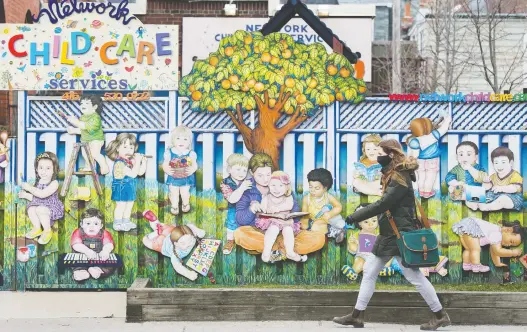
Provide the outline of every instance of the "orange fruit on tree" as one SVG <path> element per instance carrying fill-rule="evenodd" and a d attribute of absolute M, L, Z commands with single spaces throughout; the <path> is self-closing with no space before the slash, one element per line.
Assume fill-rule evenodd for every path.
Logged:
<path fill-rule="evenodd" d="M 250 89 L 247 83 L 244 83 L 241 90 L 244 92 L 246 92 L 250 90 Z"/>
<path fill-rule="evenodd" d="M 195 85 L 190 85 L 189 90 L 190 92 L 194 92 L 195 90 Z"/>
<path fill-rule="evenodd" d="M 292 54 L 291 50 L 287 49 L 282 52 L 282 56 L 287 59 L 291 57 L 292 55 Z"/>
<path fill-rule="evenodd" d="M 276 104 L 276 99 L 269 99 L 269 105 L 271 108 L 275 106 Z"/>
<path fill-rule="evenodd" d="M 229 89 L 231 86 L 231 82 L 228 80 L 226 79 L 222 81 L 221 84 L 222 88 L 225 89 Z"/>
<path fill-rule="evenodd" d="M 255 46 L 257 47 L 254 47 L 254 51 L 255 53 L 259 53 L 260 52 L 259 47 Z"/>
<path fill-rule="evenodd" d="M 297 98 L 295 98 L 298 104 L 304 104 L 307 100 L 306 96 L 304 94 L 300 94 L 295 97 Z"/>
<path fill-rule="evenodd" d="M 260 82 L 257 82 L 254 87 L 254 90 L 258 92 L 262 92 L 264 89 L 264 84 Z"/>
<path fill-rule="evenodd" d="M 256 82 L 254 79 L 249 79 L 251 80 L 247 81 L 247 84 L 249 88 L 253 88 L 255 86 Z"/>
<path fill-rule="evenodd" d="M 216 66 L 218 64 L 219 60 L 217 57 L 214 56 L 209 59 L 209 64 L 213 66 Z"/>
<path fill-rule="evenodd" d="M 339 101 L 343 101 L 344 99 L 344 98 L 343 94 L 339 92 L 339 93 L 336 94 L 336 99 Z"/>
<path fill-rule="evenodd" d="M 290 78 L 288 78 L 285 80 L 285 84 L 287 88 L 293 88 L 295 85 L 295 83 L 294 79 Z"/>
<path fill-rule="evenodd" d="M 331 103 L 335 101 L 335 96 L 331 94 L 330 96 L 329 94 L 329 99 Z"/>
<path fill-rule="evenodd" d="M 233 55 L 234 51 L 234 49 L 233 48 L 229 46 L 230 47 L 226 47 L 225 50 L 225 55 L 227 55 L 229 57 Z"/>
<path fill-rule="evenodd" d="M 210 105 L 208 107 L 207 105 L 207 110 L 211 112 L 214 112 L 214 108 Z"/>
<path fill-rule="evenodd" d="M 222 109 L 223 109 L 227 106 L 223 103 L 220 103 L 219 107 Z"/>
<path fill-rule="evenodd" d="M 244 43 L 247 44 L 251 44 L 253 40 L 253 39 L 251 35 L 248 35 L 244 37 Z"/>
<path fill-rule="evenodd" d="M 317 80 L 313 78 L 309 83 L 308 86 L 313 89 L 314 88 L 318 85 L 318 81 Z"/>
<path fill-rule="evenodd" d="M 329 65 L 327 68 L 327 73 L 332 76 L 334 76 L 338 71 L 337 67 L 333 65 Z"/>
<path fill-rule="evenodd" d="M 279 42 L 283 45 L 284 49 L 287 49 L 289 45 L 288 45 L 286 40 L 282 40 Z"/>
<path fill-rule="evenodd" d="M 275 65 L 279 63 L 279 58 L 277 57 L 272 56 L 271 59 L 271 64 Z"/>
<path fill-rule="evenodd" d="M 193 91 L 191 95 L 192 100 L 197 101 L 201 99 L 202 95 L 203 94 L 199 91 Z"/>
<path fill-rule="evenodd" d="M 350 76 L 351 72 L 347 69 L 343 67 L 340 70 L 339 74 L 344 78 L 346 78 Z"/>
<path fill-rule="evenodd" d="M 261 59 L 262 62 L 269 62 L 271 61 L 271 57 L 270 53 L 266 52 L 262 54 Z"/>
<path fill-rule="evenodd" d="M 358 89 L 360 93 L 365 93 L 367 89 L 365 88 L 367 87 L 361 86 L 360 85 Z"/>
<path fill-rule="evenodd" d="M 229 81 L 234 85 L 238 83 L 239 79 L 237 75 L 232 75 L 229 77 Z"/>
<path fill-rule="evenodd" d="M 289 115 L 293 114 L 295 110 L 291 105 L 289 108 L 290 109 L 285 110 L 285 113 Z"/>

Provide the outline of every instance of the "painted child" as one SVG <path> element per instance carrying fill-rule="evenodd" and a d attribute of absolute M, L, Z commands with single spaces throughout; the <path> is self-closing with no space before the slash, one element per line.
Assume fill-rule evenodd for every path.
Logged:
<path fill-rule="evenodd" d="M 448 186 L 450 195 L 453 200 L 464 200 L 465 198 L 461 195 L 455 195 L 454 192 L 461 191 L 457 188 L 464 188 L 465 186 L 482 186 L 483 181 L 488 175 L 483 167 L 477 163 L 479 158 L 479 151 L 478 146 L 474 143 L 469 141 L 465 141 L 458 144 L 456 148 L 456 155 L 458 164 L 447 173 L 445 180 Z"/>
<path fill-rule="evenodd" d="M 5 181 L 5 170 L 8 166 L 9 164 L 8 157 L 7 152 L 8 154 L 7 141 L 8 135 L 6 131 L 5 130 L 0 133 L 0 183 L 4 183 Z"/>
<path fill-rule="evenodd" d="M 372 252 L 375 241 L 377 236 L 376 231 L 378 227 L 378 220 L 376 216 L 362 221 L 357 223 L 357 222 L 352 225 L 354 229 L 359 229 L 358 239 L 351 235 L 348 240 L 348 251 L 355 256 L 354 262 L 352 266 L 344 266 L 342 270 L 343 270 L 348 278 L 353 281 L 357 279 L 359 274 L 363 272 L 365 263 L 368 258 L 373 255 Z M 394 269 L 390 267 L 391 263 L 389 261 L 386 265 L 384 270 L 380 272 L 380 275 L 393 275 Z M 363 203 L 358 206 L 355 211 L 356 211 L 369 205 L 371 203 Z"/>
<path fill-rule="evenodd" d="M 188 127 L 183 126 L 179 126 L 172 131 L 170 140 L 171 144 L 165 153 L 164 158 L 163 169 L 168 176 L 166 182 L 170 190 L 169 198 L 172 206 L 171 213 L 175 215 L 179 215 L 179 198 L 181 195 L 182 207 L 184 213 L 189 212 L 191 208 L 190 203 L 190 189 L 196 185 L 196 178 L 195 173 L 198 169 L 196 152 L 192 151 L 193 133 Z"/>
<path fill-rule="evenodd" d="M 114 214 L 113 230 L 117 231 L 128 231 L 137 227 L 131 220 L 131 215 L 136 197 L 136 177 L 146 174 L 147 160 L 143 155 L 136 153 L 138 146 L 135 135 L 128 133 L 120 133 L 114 141 L 110 142 L 106 149 L 107 157 L 114 161 L 113 170 L 112 193 L 111 199 L 116 203 Z"/>
<path fill-rule="evenodd" d="M 143 244 L 148 248 L 163 254 L 165 256 L 170 258 L 172 266 L 177 273 L 191 280 L 196 280 L 198 276 L 196 272 L 186 268 L 183 264 L 183 259 L 189 255 L 199 239 L 205 237 L 205 231 L 192 224 L 183 225 L 179 226 L 160 223 L 156 215 L 152 211 L 148 210 L 143 213 L 145 218 L 149 221 L 153 232 L 147 235 L 143 239 Z"/>
<path fill-rule="evenodd" d="M 486 195 L 486 203 L 471 203 L 467 202 L 467 206 L 472 209 L 478 209 L 482 211 L 495 211 L 505 209 L 521 211 L 523 207 L 523 179 L 517 171 L 513 170 L 514 158 L 514 154 L 508 147 L 499 147 L 491 152 L 491 158 L 495 172 L 490 177 L 486 177 L 483 182 L 483 186 L 487 190 Z"/>
<path fill-rule="evenodd" d="M 82 115 L 78 120 L 75 116 L 69 116 L 67 119 L 72 126 L 67 128 L 69 134 L 81 136 L 81 142 L 88 144 L 90 152 L 95 162 L 99 164 L 101 174 L 105 175 L 110 171 L 105 158 L 101 153 L 101 150 L 104 145 L 104 136 L 100 114 L 102 111 L 102 102 L 101 97 L 94 95 L 82 96 L 80 104 Z M 90 170 L 88 158 L 84 150 L 81 149 L 83 157 L 85 161 L 85 166 L 84 171 L 88 171 Z"/>
<path fill-rule="evenodd" d="M 354 191 L 367 195 L 382 196 L 382 188 L 380 183 L 381 175 L 381 167 L 377 160 L 379 148 L 378 146 L 382 139 L 379 135 L 373 134 L 366 136 L 362 143 L 362 155 L 359 162 L 354 163 L 355 169 L 353 175 L 354 179 L 353 184 Z"/>
<path fill-rule="evenodd" d="M 226 159 L 227 165 L 226 165 L 229 176 L 222 180 L 220 186 L 223 196 L 228 202 L 228 210 L 225 225 L 227 229 L 227 242 L 223 248 L 223 253 L 226 255 L 230 254 L 235 246 L 234 237 L 234 232 L 238 227 L 236 220 L 236 203 L 238 202 L 245 191 L 252 188 L 252 182 L 247 179 L 248 171 L 248 167 L 249 159 L 242 154 L 232 154 Z"/>
<path fill-rule="evenodd" d="M 82 213 L 79 228 L 72 233 L 70 244 L 74 251 L 86 255 L 89 260 L 94 260 L 107 261 L 114 248 L 114 242 L 110 233 L 104 229 L 104 216 L 98 209 L 90 208 Z M 73 269 L 73 279 L 77 281 L 82 281 L 90 278 L 97 279 L 109 276 L 116 270 L 112 267 L 93 266 L 88 268 L 81 267 Z"/>
<path fill-rule="evenodd" d="M 262 261 L 269 262 L 273 245 L 275 242 L 280 232 L 282 232 L 286 251 L 286 257 L 294 261 L 307 261 L 307 255 L 300 255 L 294 251 L 295 235 L 300 232 L 300 223 L 290 219 L 285 220 L 283 219 L 272 217 L 258 216 L 254 226 L 265 231 L 264 240 L 264 246 L 262 254 Z M 261 213 L 274 214 L 284 214 L 291 213 L 294 205 L 294 198 L 292 194 L 291 183 L 289 176 L 284 171 L 276 171 L 272 173 L 269 185 L 269 193 L 263 197 L 260 206 Z"/>
<path fill-rule="evenodd" d="M 518 221 L 511 223 L 503 223 L 504 227 L 499 226 L 478 218 L 468 217 L 470 218 L 464 218 L 452 226 L 452 231 L 460 236 L 461 243 L 464 249 L 462 256 L 463 262 L 463 270 L 477 273 L 482 272 L 487 272 L 490 270 L 489 266 L 482 265 L 480 261 L 481 246 L 490 245 L 490 255 L 493 262 L 496 267 L 502 267 L 507 266 L 501 262 L 501 257 L 516 257 L 521 255 L 522 249 L 508 249 L 502 248 L 517 246 L 523 242 L 525 235 Z"/>
<path fill-rule="evenodd" d="M 51 228 L 56 221 L 64 217 L 64 206 L 58 196 L 59 185 L 57 178 L 59 171 L 59 164 L 57 156 L 51 152 L 43 152 L 36 157 L 34 165 L 36 177 L 35 186 L 26 183 L 22 183 L 19 198 L 25 199 L 29 201 L 27 205 L 27 213 L 33 228 L 26 234 L 26 238 L 30 239 L 34 239 L 38 238 L 38 243 L 45 245 L 52 239 L 52 230 Z"/>
<path fill-rule="evenodd" d="M 321 168 L 310 171 L 307 175 L 309 186 L 309 194 L 304 196 L 302 203 L 302 212 L 309 212 L 309 223 L 307 229 L 309 230 L 314 221 L 322 220 L 328 226 L 328 237 L 334 237 L 337 243 L 343 242 L 345 235 L 345 221 L 340 214 L 342 211 L 342 206 L 338 199 L 328 193 L 333 184 L 333 178 L 331 174 L 328 170 Z"/>
<path fill-rule="evenodd" d="M 410 122 L 410 127 L 411 135 L 407 141 L 409 147 L 414 150 L 419 151 L 417 159 L 419 164 L 418 173 L 418 185 L 420 197 L 427 198 L 433 197 L 436 193 L 434 190 L 434 185 L 439 171 L 440 153 L 440 138 L 445 135 L 451 123 L 451 119 L 450 115 L 444 115 L 443 120 L 439 126 L 435 129 L 431 120 L 427 118 L 421 118 L 415 119 Z"/>

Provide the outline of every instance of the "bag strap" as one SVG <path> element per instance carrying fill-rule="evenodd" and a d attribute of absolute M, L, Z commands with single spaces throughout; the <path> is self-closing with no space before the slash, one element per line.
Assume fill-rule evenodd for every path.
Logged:
<path fill-rule="evenodd" d="M 398 239 L 402 238 L 401 237 L 399 232 L 397 228 L 393 217 L 390 211 L 388 209 L 386 212 L 386 217 L 387 215 L 390 224 L 394 232 Z"/>
<path fill-rule="evenodd" d="M 430 229 L 431 227 L 430 223 L 427 216 L 424 211 L 423 207 L 422 206 L 416 197 L 415 198 L 415 202 L 419 210 L 419 212 L 421 216 L 421 222 L 426 229 Z"/>

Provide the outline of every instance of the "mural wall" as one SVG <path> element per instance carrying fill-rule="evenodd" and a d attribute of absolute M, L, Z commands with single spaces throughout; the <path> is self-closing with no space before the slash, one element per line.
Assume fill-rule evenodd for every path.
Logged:
<path fill-rule="evenodd" d="M 376 219 L 343 228 L 343 219 L 357 209 L 378 199 L 378 172 L 374 158 L 378 139 L 397 138 L 410 153 L 407 143 L 413 110 L 420 119 L 425 116 L 439 125 L 446 116 L 449 104 L 398 104 L 380 100 L 367 100 L 359 105 L 341 104 L 327 108 L 286 136 L 278 162 L 281 172 L 273 172 L 273 161 L 264 156 L 254 157 L 244 146 L 242 139 L 224 113 L 195 113 L 189 107 L 189 101 L 172 95 L 134 104 L 143 109 L 159 110 L 159 118 L 173 119 L 174 128 L 152 119 L 140 129 L 116 129 L 109 115 L 130 107 L 129 101 L 102 102 L 101 125 L 106 139 L 102 152 L 111 171 L 100 179 L 102 195 L 97 194 L 93 178 L 84 174 L 74 175 L 65 197 L 60 196 L 73 147 L 80 137 L 67 134 L 66 126 L 60 131 L 51 131 L 56 113 L 46 113 L 44 105 L 53 106 L 67 114 L 79 114 L 83 101 L 44 100 L 28 96 L 25 107 L 29 110 L 24 145 L 18 140 L 7 139 L 8 162 L 4 192 L 2 269 L 5 289 L 19 289 L 57 287 L 117 288 L 129 286 L 137 276 L 152 278 L 155 287 L 170 287 L 180 284 L 325 284 L 359 282 L 364 262 L 370 253 L 378 231 Z M 451 125 L 438 142 L 439 156 L 437 178 L 433 186 L 434 196 L 420 199 L 441 242 L 441 262 L 435 267 L 422 270 L 435 283 L 524 281 L 523 198 L 517 209 L 519 178 L 527 169 L 519 157 L 525 154 L 524 133 L 513 123 L 496 122 L 495 130 L 507 131 L 506 136 L 473 128 L 469 134 L 461 126 L 479 113 L 466 105 L 452 104 Z M 123 184 L 135 189 L 135 199 L 123 209 L 126 217 L 116 216 L 119 200 L 113 199 Z M 392 260 L 381 273 L 381 281 L 402 284 L 398 262 Z M 280 209 L 274 210 L 262 199 L 261 205 L 250 204 L 266 184 L 274 193 L 265 199 L 279 202 Z M 499 117 L 505 104 L 478 104 L 487 109 L 486 118 Z M 49 209 L 49 219 L 32 220 L 31 207 Z M 50 193 L 48 200 L 41 196 L 35 203 L 23 197 L 38 189 Z M 108 157 L 108 149 L 118 140 L 123 157 L 112 159 Z M 481 210 L 479 205 L 492 203 L 497 199 L 505 205 L 496 211 Z M 469 187 L 478 187 L 493 184 L 475 199 Z M 527 105 L 518 103 L 513 106 L 518 117 L 527 114 Z M 131 120 L 140 113 L 123 114 L 123 121 Z M 144 174 L 140 172 L 143 156 L 147 156 Z M 76 197 L 85 190 L 90 199 Z M 79 156 L 78 169 L 83 169 L 84 161 Z M 250 112 L 247 126 L 254 125 Z M 336 110 L 338 122 L 330 121 Z M 127 156 L 132 156 L 130 168 L 126 161 Z M 246 226 L 253 220 L 257 228 Z M 414 192 L 420 193 L 418 180 Z M 37 188 L 48 181 L 47 188 Z"/>

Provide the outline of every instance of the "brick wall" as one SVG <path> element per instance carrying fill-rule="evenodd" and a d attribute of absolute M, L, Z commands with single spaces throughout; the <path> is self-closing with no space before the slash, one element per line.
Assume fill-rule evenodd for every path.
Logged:
<path fill-rule="evenodd" d="M 4 6 L 6 17 L 6 23 L 24 23 L 26 14 L 29 9 L 33 14 L 38 13 L 40 5 L 39 0 L 4 0 Z"/>
<path fill-rule="evenodd" d="M 223 8 L 227 1 L 221 2 L 210 1 L 200 2 L 181 2 L 173 0 L 148 0 L 148 4 L 147 15 L 137 16 L 144 24 L 179 25 L 179 43 L 180 47 L 179 54 L 181 60 L 182 50 L 182 33 L 185 27 L 182 24 L 183 17 L 224 17 Z M 235 1 L 238 10 L 237 17 L 268 17 L 268 6 L 267 1 Z"/>
<path fill-rule="evenodd" d="M 34 14 L 38 13 L 40 5 L 39 0 L 3 0 L 5 13 L 6 23 L 25 23 L 26 12 L 29 10 Z M 13 115 L 14 108 L 12 106 L 15 101 L 16 93 L 5 91 L 0 91 L 0 126 L 7 126 L 11 134 L 14 134 L 16 126 L 14 124 L 15 117 Z"/>

